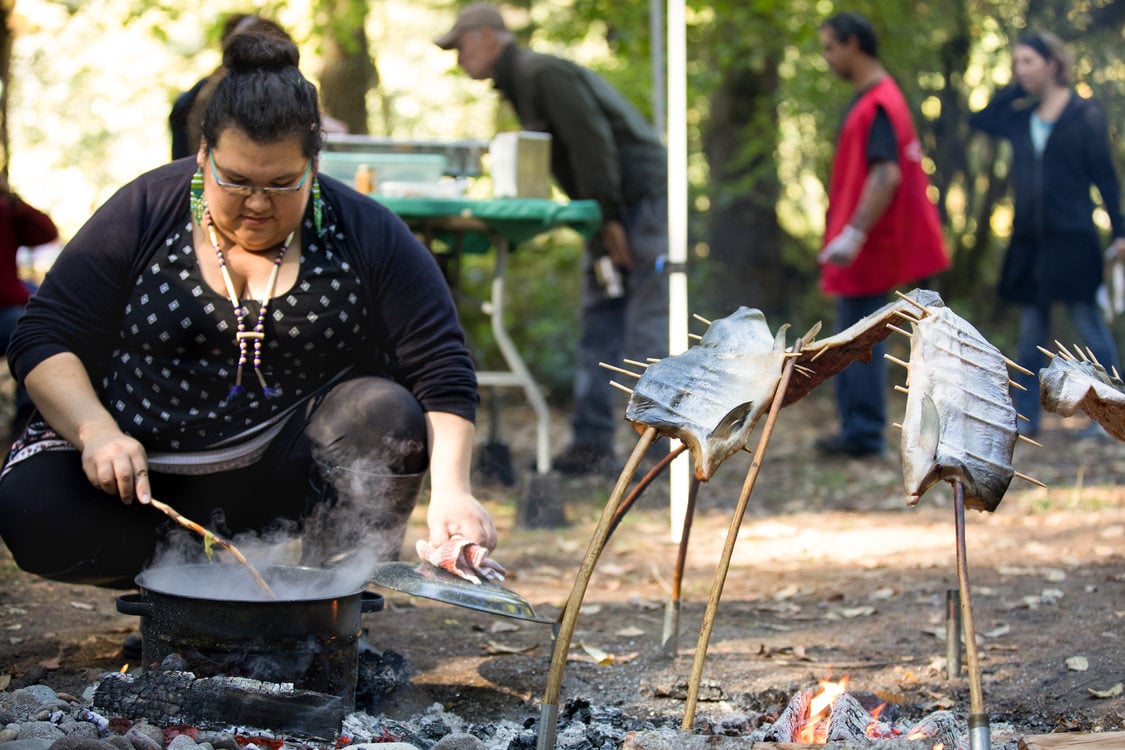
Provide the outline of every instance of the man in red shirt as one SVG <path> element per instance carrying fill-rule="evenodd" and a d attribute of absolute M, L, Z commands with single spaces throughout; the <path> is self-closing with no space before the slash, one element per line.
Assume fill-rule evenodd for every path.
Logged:
<path fill-rule="evenodd" d="M 948 268 L 937 210 L 926 194 L 928 179 L 921 165 L 922 152 L 904 96 L 878 60 L 876 36 L 868 19 L 852 12 L 830 17 L 819 29 L 824 57 L 832 71 L 852 85 L 855 94 L 846 112 L 838 135 L 830 183 L 824 247 L 817 256 L 821 267 L 821 290 L 837 298 L 836 331 L 842 330 L 886 304 L 891 290 Z M 884 345 L 875 346 L 870 363 L 855 363 L 835 378 L 841 432 L 817 440 L 817 447 L 824 453 L 859 457 L 883 452 L 887 378 L 883 357 Z"/>

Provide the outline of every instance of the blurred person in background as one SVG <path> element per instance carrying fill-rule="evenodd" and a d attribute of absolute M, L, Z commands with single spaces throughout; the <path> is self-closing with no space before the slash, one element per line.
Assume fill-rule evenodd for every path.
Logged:
<path fill-rule="evenodd" d="M 46 213 L 25 202 L 11 190 L 6 175 L 0 174 L 0 355 L 6 355 L 10 339 L 29 299 L 31 287 L 19 274 L 18 253 L 21 247 L 29 248 L 55 241 L 58 237 L 57 227 Z M 13 440 L 19 434 L 32 411 L 31 400 L 22 386 L 17 386 L 14 405 L 15 411 L 10 431 Z"/>
<path fill-rule="evenodd" d="M 830 178 L 825 243 L 819 255 L 822 291 L 837 298 L 836 332 L 843 330 L 888 303 L 890 290 L 942 271 L 949 266 L 936 208 L 927 195 L 928 179 L 922 168 L 922 154 L 909 107 L 899 87 L 879 61 L 877 38 L 869 19 L 855 13 L 842 13 L 825 20 L 819 31 L 824 57 L 832 72 L 852 85 L 853 93 L 838 133 Z M 823 454 L 856 457 L 882 454 L 885 445 L 887 373 L 884 359 L 885 341 L 873 348 L 870 362 L 855 362 L 834 378 L 840 432 L 816 440 L 816 448 Z"/>
<path fill-rule="evenodd" d="M 668 251 L 666 151 L 658 135 L 641 113 L 600 76 L 570 61 L 519 47 L 498 9 L 487 3 L 478 3 L 461 10 L 451 30 L 434 41 L 442 49 L 457 51 L 457 64 L 474 80 L 490 80 L 514 109 L 524 130 L 551 134 L 551 168 L 556 181 L 571 199 L 593 199 L 601 206 L 603 225 L 583 253 L 583 294 L 569 446 L 553 459 L 553 468 L 563 474 L 610 474 L 621 469 L 615 454 L 615 431 L 624 418 L 608 375 L 599 362 L 620 366 L 623 359 L 663 358 L 668 355 L 668 278 L 665 263 Z M 654 459 L 666 447 L 650 451 Z"/>
<path fill-rule="evenodd" d="M 198 152 L 201 135 L 201 124 L 207 108 L 207 104 L 215 87 L 226 70 L 221 64 L 216 70 L 176 97 L 169 116 L 170 135 L 172 160 L 194 155 Z M 229 15 L 224 22 L 220 40 L 221 49 L 225 50 L 234 35 L 240 33 L 254 33 L 272 35 L 285 40 L 292 41 L 288 33 L 273 20 L 254 14 L 235 13 Z M 348 132 L 343 123 L 322 113 L 322 128 L 327 134 Z"/>
<path fill-rule="evenodd" d="M 8 348 L 10 366 L 35 403 L 37 413 L 11 449 L 0 475 L 0 534 L 21 569 L 53 580 L 126 588 L 172 535 L 186 533 L 150 504 L 156 498 L 225 537 L 274 530 L 299 532 L 306 566 L 358 568 L 398 556 L 425 472 L 429 474 L 428 537 L 415 546 L 426 560 L 434 550 L 473 557 L 469 571 L 486 577 L 498 567 L 478 552 L 496 547 L 497 532 L 487 511 L 471 492 L 470 468 L 478 394 L 475 372 L 450 292 L 431 254 L 390 210 L 317 171 L 322 136 L 316 88 L 299 73 L 297 46 L 275 36 L 245 33 L 233 36 L 224 54 L 225 73 L 210 99 L 196 159 L 179 159 L 138 177 L 114 194 L 67 244 L 27 307 Z M 201 563 L 207 550 L 197 539 L 187 548 Z"/>
<path fill-rule="evenodd" d="M 1083 344 L 1107 370 L 1120 367 L 1116 343 L 1097 303 L 1096 294 L 1104 279 L 1104 260 L 1125 260 L 1125 226 L 1120 205 L 1120 187 L 1109 144 L 1105 114 L 1096 100 L 1081 97 L 1072 89 L 1073 57 L 1062 41 L 1049 31 L 1022 37 L 1013 48 L 1013 82 L 996 93 L 986 107 L 970 116 L 969 126 L 1011 142 L 1012 151 L 1011 180 L 1015 210 L 1010 241 L 997 289 L 1001 299 L 1020 307 L 1017 363 L 1035 373 L 1048 363 L 1038 347 L 1052 348 L 1051 311 L 1056 302 L 1064 304 Z M 1021 434 L 1033 436 L 1039 431 L 1040 397 L 1037 375 L 1014 374 L 1014 379 L 1027 390 L 1014 389 L 1015 409 L 1028 420 L 1018 422 Z M 1096 187 L 1111 225 L 1112 239 L 1103 259 L 1104 240 L 1093 219 L 1094 207 L 1090 187 Z M 1091 422 L 1090 435 L 1104 434 L 1097 422 Z"/>

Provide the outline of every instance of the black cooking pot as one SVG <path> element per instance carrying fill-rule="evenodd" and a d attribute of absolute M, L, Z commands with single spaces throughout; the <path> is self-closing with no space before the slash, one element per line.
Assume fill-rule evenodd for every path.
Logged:
<path fill-rule="evenodd" d="M 179 656 L 174 667 L 205 676 L 238 676 L 279 683 L 294 683 L 294 687 L 342 696 L 348 706 L 354 705 L 362 613 L 382 611 L 383 596 L 365 590 L 367 581 L 349 582 L 333 571 L 295 566 L 270 565 L 258 569 L 277 598 L 269 600 L 243 564 L 177 564 L 148 570 L 134 578 L 141 593 L 121 595 L 116 602 L 120 613 L 140 616 L 143 665 L 157 669 L 171 653 Z"/>

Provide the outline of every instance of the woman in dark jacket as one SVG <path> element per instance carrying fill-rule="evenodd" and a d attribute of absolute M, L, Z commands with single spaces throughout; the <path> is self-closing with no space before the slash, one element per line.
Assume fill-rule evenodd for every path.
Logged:
<path fill-rule="evenodd" d="M 1050 343 L 1050 313 L 1054 302 L 1065 303 L 1082 342 L 1107 369 L 1118 366 L 1117 348 L 1094 297 L 1103 279 L 1103 242 L 1094 223 L 1090 185 L 1096 186 L 1111 222 L 1114 238 L 1107 257 L 1125 258 L 1125 227 L 1120 208 L 1119 184 L 1111 156 L 1104 113 L 1096 101 L 1078 96 L 1071 88 L 1072 61 L 1068 50 L 1056 36 L 1046 32 L 1020 39 L 1013 51 L 1013 83 L 996 94 L 986 108 L 970 116 L 971 127 L 1008 139 L 1012 145 L 1012 178 L 1015 212 L 1010 245 L 1003 264 L 999 286 L 1000 298 L 1021 306 L 1018 356 L 1019 364 L 1034 372 L 1046 364 L 1037 347 Z M 1034 375 L 1021 379 L 1028 391 L 1015 391 L 1016 409 L 1030 421 L 1020 423 L 1021 433 L 1034 434 L 1038 431 L 1039 393 Z"/>

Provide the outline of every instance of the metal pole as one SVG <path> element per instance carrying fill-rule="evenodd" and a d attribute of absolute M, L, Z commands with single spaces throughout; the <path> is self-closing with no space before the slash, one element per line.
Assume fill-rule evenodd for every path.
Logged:
<path fill-rule="evenodd" d="M 946 603 L 946 637 L 947 679 L 952 679 L 960 677 L 962 656 L 961 644 L 962 622 L 960 610 L 960 598 L 958 589 L 948 589 Z"/>
<path fill-rule="evenodd" d="M 957 567 L 963 625 L 965 650 L 967 662 L 970 692 L 971 711 L 969 716 L 970 746 L 971 750 L 990 750 L 990 732 L 989 717 L 984 711 L 979 659 L 976 644 L 966 553 L 965 528 L 964 485 L 958 480 L 953 481 L 957 555 Z"/>

